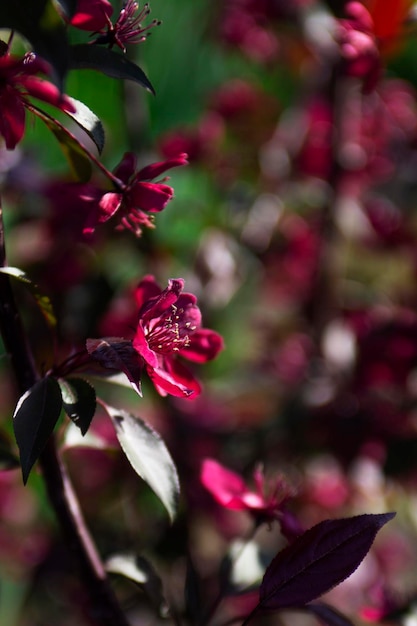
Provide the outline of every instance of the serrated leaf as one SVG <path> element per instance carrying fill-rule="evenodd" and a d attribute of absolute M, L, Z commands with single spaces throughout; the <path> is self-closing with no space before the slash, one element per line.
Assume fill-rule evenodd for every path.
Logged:
<path fill-rule="evenodd" d="M 175 465 L 163 441 L 158 433 L 141 419 L 126 412 L 106 405 L 105 409 L 111 418 L 121 447 L 133 468 L 142 479 L 146 481 L 165 506 L 172 522 L 175 516 L 178 504 L 179 492 L 179 481 Z"/>
<path fill-rule="evenodd" d="M 59 380 L 62 396 L 64 410 L 73 422 L 80 430 L 82 435 L 86 434 L 96 410 L 96 394 L 94 388 L 86 381 L 80 378 L 68 378 Z"/>
<path fill-rule="evenodd" d="M 278 553 L 266 570 L 260 589 L 259 608 L 271 610 L 301 606 L 317 598 L 347 578 L 359 565 L 368 552 L 379 529 L 395 516 L 395 512 L 377 515 L 367 514 L 350 518 L 334 520 L 324 520 L 304 533 L 285 549 Z"/>
<path fill-rule="evenodd" d="M 68 69 L 69 49 L 65 25 L 51 0 L 30 0 L 4 1 L 0 2 L 0 28 L 6 28 L 17 31 L 31 43 L 36 53 L 50 63 L 53 72 L 52 77 L 62 92 L 63 82 Z"/>
<path fill-rule="evenodd" d="M 30 110 L 38 116 L 47 126 L 52 132 L 60 144 L 62 150 L 68 161 L 73 174 L 77 181 L 84 183 L 90 180 L 92 173 L 92 166 L 90 161 L 85 152 L 73 135 L 56 120 L 37 107 L 31 105 Z"/>
<path fill-rule="evenodd" d="M 142 397 L 141 385 L 142 365 L 142 360 L 134 348 L 131 341 L 115 337 L 108 337 L 100 339 L 87 339 L 86 344 L 87 350 L 92 358 L 93 358 L 103 367 L 107 369 L 123 372 L 127 377 L 135 391 Z"/>
<path fill-rule="evenodd" d="M 77 110 L 74 113 L 66 111 L 66 114 L 74 120 L 87 134 L 92 139 L 100 154 L 104 148 L 105 138 L 105 134 L 103 125 L 100 119 L 82 102 L 73 98 L 68 98 Z"/>
<path fill-rule="evenodd" d="M 55 328 L 57 322 L 55 314 L 49 297 L 42 293 L 38 285 L 31 281 L 27 274 L 18 268 L 8 266 L 0 268 L 0 272 L 4 273 L 11 277 L 16 279 L 27 287 L 34 298 L 50 328 Z"/>
<path fill-rule="evenodd" d="M 106 48 L 97 45 L 80 44 L 70 46 L 70 69 L 91 69 L 102 72 L 109 77 L 126 80 L 130 80 L 137 83 L 155 95 L 154 88 L 144 72 L 139 66 L 132 62 L 123 55 Z"/>
<path fill-rule="evenodd" d="M 13 422 L 14 431 L 20 454 L 20 461 L 22 469 L 23 481 L 26 484 L 30 472 L 34 464 L 43 450 L 55 426 L 61 412 L 62 404 L 61 392 L 57 381 L 49 377 L 45 377 L 37 383 L 20 398 L 15 410 Z"/>
<path fill-rule="evenodd" d="M 160 613 L 166 613 L 166 602 L 163 593 L 162 581 L 151 563 L 143 557 L 130 553 L 116 554 L 107 559 L 105 565 L 107 572 L 121 575 L 137 583 L 144 591 L 154 606 L 158 609 Z"/>

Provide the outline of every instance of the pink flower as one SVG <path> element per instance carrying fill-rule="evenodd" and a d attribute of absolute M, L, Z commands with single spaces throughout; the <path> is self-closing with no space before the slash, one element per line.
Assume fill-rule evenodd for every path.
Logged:
<path fill-rule="evenodd" d="M 97 44 L 108 44 L 111 49 L 115 44 L 124 52 L 126 52 L 126 44 L 137 44 L 145 41 L 151 28 L 160 25 L 160 21 L 154 20 L 146 26 L 142 26 L 142 21 L 149 16 L 150 12 L 149 3 L 146 3 L 140 12 L 136 16 L 135 14 L 139 7 L 138 3 L 133 0 L 126 0 L 114 25 L 108 16 L 106 20 L 107 30 L 103 29 L 104 25 L 98 29 L 99 37 L 93 42 Z"/>
<path fill-rule="evenodd" d="M 153 227 L 152 218 L 147 213 L 161 212 L 172 198 L 174 193 L 172 188 L 164 183 L 167 177 L 155 182 L 150 181 L 171 168 L 188 164 L 187 154 L 181 154 L 177 157 L 147 166 L 136 172 L 136 156 L 132 153 L 126 153 L 121 162 L 113 172 L 119 183 L 119 190 L 101 194 L 98 200 L 93 205 L 84 230 L 85 234 L 93 233 L 97 224 L 106 222 L 118 212 L 120 217 L 120 222 L 117 229 L 130 229 L 137 237 L 142 233 L 142 226 Z"/>
<path fill-rule="evenodd" d="M 66 111 L 74 112 L 75 108 L 67 97 L 61 94 L 58 88 L 51 83 L 36 76 L 39 72 L 47 74 L 49 70 L 49 65 L 33 53 L 28 53 L 21 57 L 17 57 L 7 54 L 0 56 L 0 133 L 4 138 L 7 149 L 12 151 L 24 136 L 26 108 L 30 107 L 29 95 Z"/>
<path fill-rule="evenodd" d="M 77 5 L 77 9 L 74 15 L 70 21 L 71 25 L 82 30 L 93 31 L 99 31 L 104 28 L 113 12 L 113 7 L 108 0 L 78 0 Z"/>
<path fill-rule="evenodd" d="M 185 282 L 181 279 L 172 279 L 168 281 L 168 286 L 164 291 L 158 286 L 153 276 L 148 275 L 137 286 L 133 295 L 140 312 L 134 316 L 130 306 L 130 294 L 126 294 L 126 298 L 119 301 L 115 309 L 105 321 L 105 326 L 112 332 L 120 332 L 122 336 L 114 336 L 87 340 L 87 352 L 104 368 L 125 373 L 135 390 L 141 395 L 141 381 L 143 370 L 146 370 L 157 390 L 163 396 L 169 394 L 183 398 L 193 398 L 201 392 L 200 384 L 189 369 L 181 363 L 180 357 L 199 363 L 203 363 L 216 357 L 223 346 L 223 341 L 220 335 L 209 329 L 201 328 L 201 313 L 196 303 L 196 297 L 189 293 L 181 293 Z M 136 331 L 131 332 L 130 328 L 137 323 Z"/>
<path fill-rule="evenodd" d="M 374 30 L 374 24 L 371 15 L 361 2 L 354 1 L 346 3 L 345 10 L 348 19 L 339 20 L 339 30 L 338 37 L 340 46 L 341 54 L 345 62 L 347 75 L 359 77 L 364 81 L 364 90 L 369 92 L 374 88 L 379 78 L 381 72 L 380 53 Z"/>
<path fill-rule="evenodd" d="M 249 489 L 242 477 L 222 465 L 213 459 L 206 458 L 203 462 L 200 477 L 201 482 L 219 504 L 228 509 L 235 510 L 244 510 L 249 512 L 259 521 L 272 521 L 282 518 L 283 514 L 280 509 L 292 494 L 288 485 L 280 478 L 276 479 L 275 484 L 269 494 L 266 493 L 265 484 L 265 478 L 260 467 L 256 468 L 253 475 L 255 490 Z"/>
<path fill-rule="evenodd" d="M 133 341 L 133 347 L 142 359 L 148 374 L 159 393 L 164 396 L 168 394 L 180 397 L 189 397 L 197 395 L 201 392 L 201 387 L 190 370 L 183 365 L 177 357 L 182 357 L 198 363 L 203 363 L 216 357 L 223 346 L 223 341 L 220 335 L 209 329 L 201 328 L 201 313 L 196 303 L 196 297 L 189 293 L 183 293 L 184 279 L 172 279 L 168 281 L 168 287 L 162 291 L 152 276 L 146 276 L 139 284 L 136 291 L 136 300 L 139 306 L 139 321 Z"/>

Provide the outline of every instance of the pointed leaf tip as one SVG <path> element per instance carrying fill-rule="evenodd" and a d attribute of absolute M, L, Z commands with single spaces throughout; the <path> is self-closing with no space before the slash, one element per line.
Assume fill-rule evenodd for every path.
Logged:
<path fill-rule="evenodd" d="M 302 606 L 320 596 L 344 580 L 355 571 L 369 550 L 379 529 L 395 516 L 395 512 L 377 515 L 367 514 L 345 519 L 326 520 L 312 527 L 277 555 L 266 570 L 260 589 L 260 597 L 259 608 L 270 610 Z"/>
<path fill-rule="evenodd" d="M 80 378 L 59 379 L 59 383 L 61 390 L 63 403 L 63 407 L 67 415 L 80 430 L 83 437 L 87 432 L 95 413 L 96 407 L 96 394 L 94 388 L 86 381 Z"/>
<path fill-rule="evenodd" d="M 61 391 L 56 380 L 48 376 L 39 381 L 30 389 L 22 395 L 18 402 L 15 410 L 13 424 L 16 440 L 19 450 L 24 485 L 26 483 L 32 467 L 42 452 L 55 426 L 61 412 L 62 404 Z"/>
<path fill-rule="evenodd" d="M 121 447 L 134 470 L 151 488 L 159 498 L 167 510 L 172 522 L 176 515 L 180 490 L 177 471 L 174 463 L 162 439 L 158 433 L 141 419 L 126 412 L 106 405 L 105 409 L 112 420 Z"/>
<path fill-rule="evenodd" d="M 70 47 L 70 69 L 93 69 L 101 72 L 110 77 L 120 79 L 130 80 L 137 83 L 155 96 L 155 91 L 149 79 L 140 67 L 128 59 L 123 55 L 115 52 L 107 48 L 100 47 L 99 45 L 77 44 Z"/>

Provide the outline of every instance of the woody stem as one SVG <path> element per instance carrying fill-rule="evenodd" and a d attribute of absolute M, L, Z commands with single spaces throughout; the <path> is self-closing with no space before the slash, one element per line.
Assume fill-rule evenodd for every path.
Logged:
<path fill-rule="evenodd" d="M 107 578 L 105 570 L 92 538 L 84 521 L 80 507 L 68 476 L 58 453 L 53 436 L 51 437 L 39 458 L 39 464 L 42 471 L 50 504 L 54 510 L 65 541 L 78 565 L 80 579 L 90 599 L 89 616 L 90 623 L 95 626 L 130 626 L 120 607 Z M 8 275 L 0 271 L 0 330 L 5 348 L 14 373 L 20 395 L 22 395 L 36 384 L 39 379 L 33 357 L 15 300 Z M 7 267 L 2 209 L 0 204 L 0 268 Z"/>

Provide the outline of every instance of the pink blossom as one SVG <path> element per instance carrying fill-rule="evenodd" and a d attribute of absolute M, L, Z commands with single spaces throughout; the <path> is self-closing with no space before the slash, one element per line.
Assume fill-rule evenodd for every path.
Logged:
<path fill-rule="evenodd" d="M 165 184 L 167 177 L 155 182 L 150 182 L 167 170 L 176 167 L 188 164 L 187 154 L 181 154 L 177 157 L 147 166 L 136 172 L 136 156 L 132 153 L 126 153 L 121 162 L 113 172 L 120 184 L 118 190 L 99 194 L 99 200 L 93 204 L 84 229 L 84 234 L 91 234 L 95 229 L 98 223 L 106 222 L 118 213 L 121 218 L 117 229 L 130 229 L 137 237 L 141 234 L 143 226 L 153 227 L 152 217 L 147 214 L 162 211 L 173 197 L 175 191 L 169 186 Z"/>
<path fill-rule="evenodd" d="M 142 23 L 150 14 L 150 10 L 149 3 L 146 3 L 136 16 L 135 15 L 139 7 L 138 3 L 133 0 L 126 0 L 114 25 L 108 16 L 105 30 L 102 26 L 98 29 L 99 37 L 93 42 L 99 44 L 108 44 L 110 49 L 116 45 L 124 52 L 126 52 L 126 44 L 137 44 L 145 41 L 151 29 L 161 23 L 159 20 L 154 20 L 147 25 L 143 26 Z"/>
<path fill-rule="evenodd" d="M 345 11 L 348 19 L 339 20 L 339 29 L 338 38 L 342 57 L 345 61 L 346 71 L 348 75 L 357 77 L 363 79 L 364 91 L 371 91 L 375 86 L 377 82 L 381 71 L 380 54 L 374 30 L 374 24 L 371 15 L 361 2 L 353 1 L 346 4 Z"/>
<path fill-rule="evenodd" d="M 77 9 L 74 15 L 70 21 L 71 25 L 80 29 L 90 31 L 99 31 L 104 28 L 113 12 L 113 7 L 108 0 L 78 0 L 77 5 Z"/>
<path fill-rule="evenodd" d="M 0 56 L 0 133 L 4 138 L 7 149 L 11 150 L 15 148 L 24 135 L 25 127 L 26 108 L 30 106 L 28 95 L 66 111 L 74 112 L 75 108 L 68 98 L 60 93 L 59 89 L 53 84 L 36 76 L 40 72 L 45 74 L 49 73 L 49 65 L 33 53 L 27 53 L 22 57 L 18 57 L 7 54 Z"/>
<path fill-rule="evenodd" d="M 255 487 L 255 491 L 249 488 L 241 476 L 225 467 L 213 459 L 207 458 L 202 463 L 200 478 L 203 485 L 220 505 L 230 510 L 244 510 L 250 512 L 257 520 L 266 521 L 272 521 L 283 517 L 282 508 L 284 504 L 292 494 L 290 488 L 281 478 L 277 478 L 268 494 L 265 488 L 265 478 L 262 471 L 259 467 L 255 469 L 253 476 Z"/>
<path fill-rule="evenodd" d="M 199 394 L 201 390 L 200 384 L 189 369 L 185 367 L 177 357 L 182 357 L 198 363 L 203 363 L 216 357 L 223 346 L 223 341 L 220 335 L 209 329 L 201 328 L 201 313 L 196 303 L 196 296 L 182 292 L 184 285 L 183 279 L 172 279 L 168 281 L 168 287 L 162 291 L 152 276 L 147 276 L 139 283 L 135 294 L 139 310 L 139 321 L 133 341 L 133 346 L 142 359 L 147 372 L 160 395 L 170 394 L 181 397 L 191 397 Z"/>

